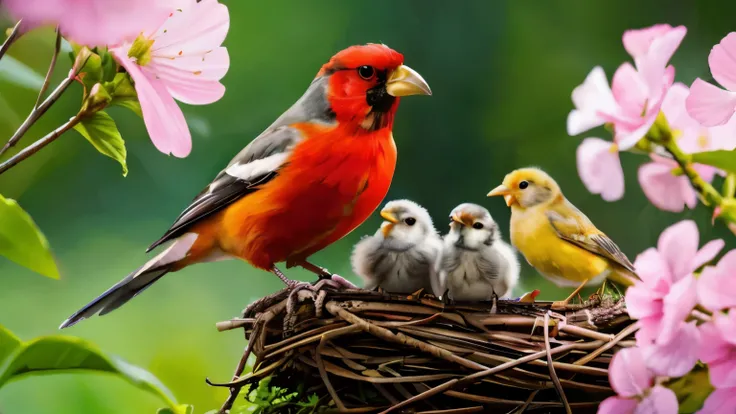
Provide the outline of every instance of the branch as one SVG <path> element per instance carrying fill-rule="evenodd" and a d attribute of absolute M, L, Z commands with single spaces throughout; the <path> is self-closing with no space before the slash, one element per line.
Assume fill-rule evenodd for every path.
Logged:
<path fill-rule="evenodd" d="M 0 48 L 0 60 L 4 56 L 11 46 L 20 35 L 20 26 L 23 21 L 18 21 L 5 41 Z"/>
<path fill-rule="evenodd" d="M 45 77 L 44 82 L 39 92 L 36 102 L 34 106 L 34 110 L 38 108 L 41 103 L 43 96 L 48 88 L 52 74 L 53 74 L 60 50 L 61 44 L 61 36 L 60 31 L 58 26 L 56 29 L 56 36 L 55 47 L 50 64 Z"/>
<path fill-rule="evenodd" d="M 57 28 L 57 37 L 55 53 L 52 59 L 50 67 L 45 79 L 34 108 L 18 129 L 0 151 L 0 156 L 6 152 L 10 148 L 14 146 L 38 119 L 49 109 L 51 105 L 57 101 L 62 94 L 72 83 L 79 72 L 84 66 L 84 64 L 76 66 L 72 73 L 62 81 L 43 103 L 38 104 L 49 83 L 51 74 L 55 65 L 60 46 L 60 35 Z"/>
<path fill-rule="evenodd" d="M 41 149 L 55 140 L 65 132 L 72 128 L 82 120 L 82 114 L 78 114 L 67 122 L 45 136 L 24 149 L 0 165 L 0 174 L 1 174 L 37 152 Z"/>

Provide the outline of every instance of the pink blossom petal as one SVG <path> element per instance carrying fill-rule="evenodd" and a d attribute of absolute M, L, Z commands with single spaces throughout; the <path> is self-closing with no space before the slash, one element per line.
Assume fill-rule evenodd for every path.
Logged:
<path fill-rule="evenodd" d="M 173 16 L 167 20 L 155 35 L 156 41 L 152 48 L 152 55 L 159 57 L 174 57 L 182 55 L 203 54 L 222 44 L 227 34 L 230 22 L 228 8 L 216 0 L 203 0 L 180 12 L 175 12 Z"/>
<path fill-rule="evenodd" d="M 736 109 L 736 93 L 727 91 L 719 88 L 700 79 L 696 79 L 690 89 L 690 94 L 686 101 L 686 107 L 690 115 L 704 126 L 714 126 L 726 124 L 732 117 Z"/>
<path fill-rule="evenodd" d="M 636 65 L 649 89 L 651 93 L 658 94 L 661 92 L 657 89 L 664 87 L 662 80 L 666 70 L 669 61 L 681 43 L 686 34 L 687 30 L 684 26 L 678 26 L 660 36 L 656 37 L 652 42 L 648 52 L 645 56 L 635 59 Z"/>
<path fill-rule="evenodd" d="M 685 133 L 700 129 L 700 124 L 690 117 L 686 109 L 685 102 L 690 92 L 687 86 L 679 82 L 672 85 L 667 92 L 662 103 L 661 109 L 665 115 L 671 128 L 682 131 Z"/>
<path fill-rule="evenodd" d="M 595 67 L 588 75 L 583 83 L 575 88 L 572 93 L 572 100 L 576 109 L 570 112 L 567 121 L 567 130 L 569 135 L 573 136 L 604 124 L 604 119 L 600 117 L 600 113 L 612 113 L 616 111 L 616 104 L 604 72 L 601 67 Z"/>
<path fill-rule="evenodd" d="M 152 141 L 159 151 L 179 157 L 186 157 L 191 150 L 191 135 L 182 112 L 171 95 L 160 80 L 149 76 L 141 71 L 140 67 L 129 59 L 124 49 L 111 49 L 111 53 L 115 56 L 117 61 L 126 69 L 135 82 L 135 86 L 141 106 L 144 121 Z"/>
<path fill-rule="evenodd" d="M 697 226 L 693 220 L 683 220 L 664 230 L 661 234 L 658 241 L 657 250 L 668 264 L 674 278 L 673 283 L 689 274 L 694 270 L 693 263 L 698 249 L 699 239 L 699 232 Z"/>
<path fill-rule="evenodd" d="M 663 162 L 652 162 L 641 165 L 638 171 L 638 180 L 644 193 L 650 201 L 658 208 L 665 211 L 676 212 L 680 212 L 684 210 L 685 205 L 691 202 L 692 198 L 690 193 L 694 190 L 683 186 L 683 179 L 686 180 L 684 184 L 688 184 L 686 178 L 674 176 L 672 173 L 674 166 Z"/>
<path fill-rule="evenodd" d="M 634 263 L 637 275 L 641 278 L 647 289 L 651 292 L 656 293 L 658 298 L 663 298 L 667 293 L 672 282 L 672 277 L 670 273 L 670 269 L 660 253 L 655 248 L 649 248 L 637 256 Z"/>
<path fill-rule="evenodd" d="M 660 332 L 661 320 L 661 314 L 659 314 L 654 316 L 643 318 L 638 321 L 640 328 L 635 335 L 636 339 L 636 345 L 642 348 L 649 345 L 652 345 L 655 341 Z"/>
<path fill-rule="evenodd" d="M 609 380 L 613 389 L 621 396 L 626 397 L 631 397 L 641 395 L 653 384 L 653 375 L 647 370 L 642 351 L 638 348 L 626 348 L 615 353 L 609 367 Z"/>
<path fill-rule="evenodd" d="M 230 61 L 228 52 L 225 47 L 217 47 L 210 52 L 202 54 L 198 54 L 177 56 L 173 58 L 165 58 L 153 56 L 151 64 L 158 68 L 156 72 L 160 71 L 165 76 L 170 73 L 175 77 L 188 77 L 200 80 L 218 80 L 222 79 L 229 69 Z"/>
<path fill-rule="evenodd" d="M 677 333 L 676 338 L 665 344 L 654 344 L 642 348 L 642 353 L 646 362 L 646 366 L 658 375 L 677 377 L 683 376 L 691 370 L 697 362 L 701 346 L 700 347 L 701 339 L 700 332 L 694 323 L 683 323 L 677 328 Z"/>
<path fill-rule="evenodd" d="M 719 327 L 713 321 L 702 324 L 699 328 L 701 333 L 701 348 L 699 353 L 699 357 L 703 363 L 711 365 L 720 361 L 728 359 L 733 346 L 724 340 L 721 334 Z"/>
<path fill-rule="evenodd" d="M 736 388 L 725 388 L 721 389 L 717 389 L 710 394 L 706 400 L 701 410 L 696 413 L 699 414 L 733 414 L 736 410 Z"/>
<path fill-rule="evenodd" d="M 691 263 L 691 271 L 694 271 L 713 260 L 723 248 L 725 246 L 725 242 L 721 239 L 716 239 L 705 244 L 696 254 Z M 736 272 L 736 256 L 734 256 L 733 270 Z"/>
<path fill-rule="evenodd" d="M 637 282 L 627 289 L 625 295 L 625 301 L 627 309 L 631 318 L 638 319 L 661 315 L 663 311 L 663 302 L 657 293 L 651 291 L 645 283 Z"/>
<path fill-rule="evenodd" d="M 642 57 L 648 53 L 652 43 L 655 39 L 663 35 L 672 30 L 672 26 L 668 24 L 658 24 L 650 27 L 639 29 L 633 29 L 625 31 L 623 35 L 622 40 L 625 49 L 632 58 L 636 59 Z"/>
<path fill-rule="evenodd" d="M 676 394 L 671 390 L 662 386 L 654 386 L 651 390 L 648 396 L 641 401 L 635 410 L 635 414 L 678 414 L 679 405 Z"/>
<path fill-rule="evenodd" d="M 624 177 L 622 168 L 619 159 L 618 152 L 611 142 L 605 141 L 599 138 L 585 138 L 577 149 L 577 157 L 578 171 L 582 181 L 588 190 L 594 194 L 600 194 L 605 201 L 614 201 L 622 198 L 624 191 Z"/>
<path fill-rule="evenodd" d="M 634 414 L 638 404 L 637 400 L 612 396 L 607 398 L 599 405 L 597 414 Z"/>
<path fill-rule="evenodd" d="M 725 88 L 736 93 L 736 32 L 731 32 L 716 45 L 712 49 L 708 59 L 710 68 L 714 79 Z"/>
<path fill-rule="evenodd" d="M 736 307 L 736 283 L 733 283 L 731 275 L 734 273 L 725 273 L 719 268 L 708 266 L 702 272 L 697 283 L 697 290 L 699 302 L 702 306 L 711 311 L 716 311 L 733 307 Z"/>
<path fill-rule="evenodd" d="M 736 348 L 736 310 L 732 310 L 725 315 L 721 314 L 717 315 L 714 319 L 714 323 L 718 328 L 721 334 L 722 338 Z"/>
<path fill-rule="evenodd" d="M 625 61 L 617 70 L 614 74 L 612 82 L 612 92 L 616 101 L 621 108 L 624 114 L 631 118 L 641 117 L 645 110 L 645 106 L 647 99 L 647 87 L 643 79 L 633 66 L 629 63 Z"/>
<path fill-rule="evenodd" d="M 661 322 L 660 333 L 656 341 L 657 344 L 663 344 L 671 342 L 678 334 L 678 328 L 685 320 L 697 303 L 696 280 L 692 275 L 688 275 L 677 282 L 671 287 L 670 291 L 664 299 L 663 316 Z"/>
<path fill-rule="evenodd" d="M 620 150 L 623 151 L 633 148 L 640 140 L 644 138 L 656 121 L 659 111 L 658 106 L 653 108 L 650 108 L 651 110 L 646 117 L 642 119 L 640 124 L 634 129 L 629 130 L 627 129 L 616 130 L 616 136 L 615 138 Z"/>

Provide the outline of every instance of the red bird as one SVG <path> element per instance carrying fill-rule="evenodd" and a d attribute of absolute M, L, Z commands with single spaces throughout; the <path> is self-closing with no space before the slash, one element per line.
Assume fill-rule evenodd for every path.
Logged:
<path fill-rule="evenodd" d="M 236 257 L 245 260 L 255 267 L 272 272 L 287 284 L 293 283 L 274 264 L 286 261 L 286 267 L 299 266 L 323 276 L 330 276 L 325 270 L 308 262 L 308 257 L 345 236 L 368 218 L 386 196 L 394 173 L 397 154 L 392 134 L 393 120 L 402 95 L 431 95 L 430 88 L 419 74 L 403 64 L 403 55 L 380 43 L 350 47 L 338 53 L 323 66 L 302 97 L 232 160 L 180 215 L 168 231 L 150 247 L 148 251 L 166 242 L 172 242 L 168 248 L 67 319 L 59 328 L 65 328 L 97 313 L 103 315 L 117 309 L 165 275 L 193 264 Z"/>

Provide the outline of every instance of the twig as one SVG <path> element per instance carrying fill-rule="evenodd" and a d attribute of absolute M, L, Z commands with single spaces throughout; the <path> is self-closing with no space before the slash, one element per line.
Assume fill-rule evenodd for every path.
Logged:
<path fill-rule="evenodd" d="M 4 56 L 11 46 L 20 35 L 20 28 L 22 21 L 18 21 L 12 30 L 8 37 L 0 47 L 0 60 Z"/>
<path fill-rule="evenodd" d="M 586 364 L 596 358 L 604 352 L 614 346 L 628 336 L 632 334 L 637 331 L 639 328 L 638 322 L 630 325 L 623 330 L 618 334 L 611 340 L 599 348 L 582 358 L 581 358 L 573 363 L 575 365 L 582 365 Z"/>
<path fill-rule="evenodd" d="M 571 408 L 559 379 L 555 371 L 552 357 L 549 333 L 549 313 L 544 314 L 544 336 L 546 355 L 550 376 L 557 390 L 559 396 L 567 414 L 572 414 Z"/>
<path fill-rule="evenodd" d="M 68 121 L 42 138 L 32 144 L 1 164 L 0 165 L 0 174 L 1 174 L 37 152 L 47 145 L 54 141 L 65 132 L 72 128 L 80 122 L 82 118 L 81 114 L 77 114 Z"/>
<path fill-rule="evenodd" d="M 59 26 L 56 29 L 56 38 L 54 52 L 52 56 L 50 64 L 45 77 L 44 82 L 40 90 L 36 101 L 34 106 L 34 110 L 38 108 L 42 101 L 44 95 L 49 86 L 52 74 L 53 74 L 60 50 L 61 44 L 61 36 Z"/>
<path fill-rule="evenodd" d="M 70 73 L 40 105 L 32 110 L 28 116 L 5 145 L 0 150 L 0 156 L 17 143 L 36 121 L 50 108 L 52 104 L 56 102 L 63 93 L 73 82 L 79 71 L 83 68 L 86 63 L 86 61 L 76 68 L 76 71 Z M 38 141 L 26 149 L 38 144 L 41 140 Z M 6 170 L 0 170 L 0 174 L 5 171 Z"/>

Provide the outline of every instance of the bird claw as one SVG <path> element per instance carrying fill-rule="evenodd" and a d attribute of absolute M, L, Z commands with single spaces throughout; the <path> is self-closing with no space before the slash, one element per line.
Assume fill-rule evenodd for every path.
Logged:
<path fill-rule="evenodd" d="M 316 283 L 298 282 L 290 285 L 289 289 L 290 291 L 286 305 L 286 313 L 283 324 L 283 336 L 287 337 L 291 336 L 297 320 L 296 312 L 300 303 L 307 299 L 311 299 L 314 303 L 316 317 L 321 318 L 323 313 L 324 304 L 328 293 L 327 289 L 330 288 L 337 291 L 349 289 L 359 289 L 355 285 L 339 275 L 333 274 L 330 279 L 320 279 Z"/>

